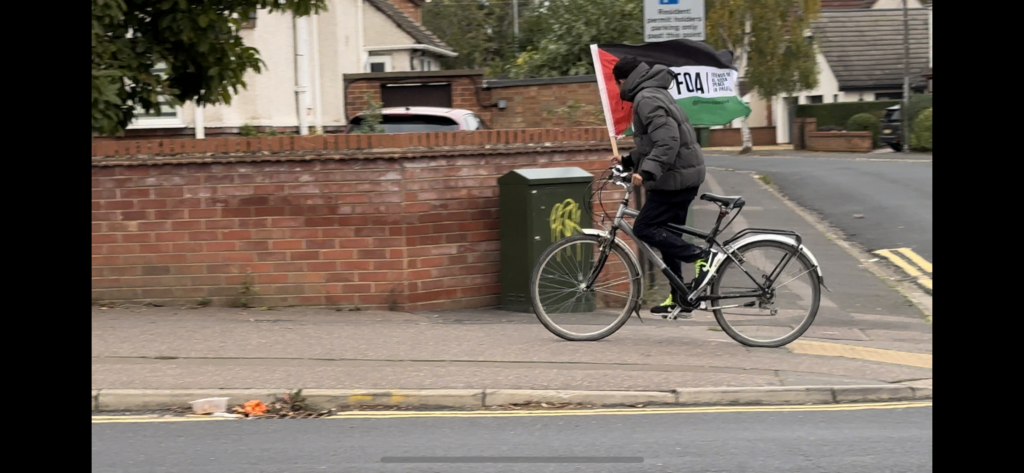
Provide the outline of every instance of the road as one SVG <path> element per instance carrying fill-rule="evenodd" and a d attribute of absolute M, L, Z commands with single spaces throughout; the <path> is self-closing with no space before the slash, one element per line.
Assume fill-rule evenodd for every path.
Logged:
<path fill-rule="evenodd" d="M 927 260 L 932 262 L 932 162 L 919 160 L 867 160 L 861 159 L 802 157 L 742 157 L 709 154 L 705 157 L 707 165 L 712 167 L 754 171 L 767 176 L 788 197 L 803 207 L 814 211 L 844 232 L 847 239 L 857 242 L 870 251 L 898 248 L 909 248 Z M 876 156 L 890 157 L 894 154 L 883 154 Z"/>
<path fill-rule="evenodd" d="M 930 472 L 932 468 L 932 407 L 918 407 L 846 410 L 788 410 L 764 408 L 751 412 L 696 412 L 611 415 L 563 415 L 460 417 L 447 412 L 420 418 L 407 417 L 301 420 L 237 420 L 186 422 L 115 423 L 93 425 L 92 448 L 93 472 L 137 471 L 168 472 L 175 471 L 233 473 L 321 471 L 454 472 L 502 471 L 515 472 L 679 472 L 683 471 L 774 472 Z M 391 463 L 404 460 L 398 457 L 434 458 L 435 463 Z M 574 463 L 554 463 L 551 457 L 579 457 Z M 488 464 L 466 463 L 466 457 L 484 457 Z"/>

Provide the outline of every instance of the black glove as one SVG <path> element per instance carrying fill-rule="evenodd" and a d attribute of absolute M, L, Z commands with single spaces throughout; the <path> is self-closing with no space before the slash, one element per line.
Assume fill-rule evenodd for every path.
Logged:
<path fill-rule="evenodd" d="M 623 170 L 628 171 L 632 170 L 634 166 L 633 161 L 631 157 L 627 152 L 627 154 L 621 155 L 620 159 Z"/>

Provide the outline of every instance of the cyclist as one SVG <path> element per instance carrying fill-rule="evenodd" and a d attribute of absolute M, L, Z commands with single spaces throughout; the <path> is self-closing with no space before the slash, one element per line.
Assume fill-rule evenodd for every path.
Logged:
<path fill-rule="evenodd" d="M 713 253 L 685 241 L 680 235 L 668 230 L 665 224 L 685 225 L 688 208 L 696 196 L 706 174 L 704 159 L 693 128 L 687 117 L 669 93 L 668 88 L 675 80 L 674 73 L 664 65 L 649 66 L 632 56 L 625 56 L 615 64 L 612 72 L 622 100 L 633 103 L 633 136 L 636 148 L 626 155 L 610 158 L 613 165 L 622 164 L 624 169 L 633 171 L 632 184 L 636 187 L 643 186 L 647 191 L 647 201 L 635 219 L 634 234 L 638 239 L 659 250 L 668 269 L 682 280 L 682 262 L 695 263 L 696 276 L 687 288 L 698 289 L 704 285 Z M 653 314 L 666 314 L 672 312 L 678 303 L 685 314 L 694 310 L 675 289 L 665 302 L 651 309 Z"/>

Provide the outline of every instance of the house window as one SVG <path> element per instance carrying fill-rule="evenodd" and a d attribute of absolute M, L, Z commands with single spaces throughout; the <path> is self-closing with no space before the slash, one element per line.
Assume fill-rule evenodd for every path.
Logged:
<path fill-rule="evenodd" d="M 422 58 L 419 60 L 420 66 L 420 70 L 425 71 L 429 71 L 436 70 L 433 60 L 429 58 Z"/>
<path fill-rule="evenodd" d="M 368 72 L 388 72 L 392 70 L 391 63 L 391 55 L 385 56 L 370 56 L 368 61 L 367 68 Z"/>
<path fill-rule="evenodd" d="M 137 104 L 134 119 L 128 128 L 132 129 L 143 128 L 178 127 L 184 126 L 181 114 L 181 108 L 170 104 L 168 96 L 160 96 L 158 100 L 160 107 L 160 111 L 145 112 L 141 106 Z M 166 64 L 160 63 L 153 69 L 153 73 L 166 78 Z"/>
<path fill-rule="evenodd" d="M 838 94 L 834 94 L 833 97 L 833 101 L 834 103 L 838 103 L 839 102 L 838 97 L 839 97 Z"/>
<path fill-rule="evenodd" d="M 808 103 L 811 104 L 819 104 L 823 103 L 823 96 L 821 95 L 816 95 L 812 96 L 807 96 Z"/>
<path fill-rule="evenodd" d="M 875 93 L 875 101 L 894 100 L 902 100 L 903 96 L 902 92 L 891 92 L 887 93 Z"/>

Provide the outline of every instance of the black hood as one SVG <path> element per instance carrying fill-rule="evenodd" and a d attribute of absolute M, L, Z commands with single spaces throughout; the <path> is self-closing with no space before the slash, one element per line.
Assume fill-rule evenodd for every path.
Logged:
<path fill-rule="evenodd" d="M 642 63 L 630 74 L 620 90 L 620 98 L 625 101 L 632 102 L 638 93 L 643 89 L 657 87 L 666 91 L 675 80 L 675 74 L 667 67 L 663 65 L 657 65 L 650 67 Z"/>

